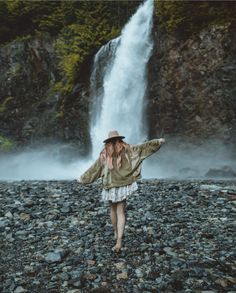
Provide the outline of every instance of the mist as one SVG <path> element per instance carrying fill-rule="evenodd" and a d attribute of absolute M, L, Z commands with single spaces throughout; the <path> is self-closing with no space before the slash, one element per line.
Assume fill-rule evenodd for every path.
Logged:
<path fill-rule="evenodd" d="M 168 178 L 184 179 L 191 178 L 206 178 L 205 175 L 210 169 L 221 169 L 226 166 L 236 173 L 236 162 L 233 150 L 229 149 L 220 142 L 209 142 L 199 146 L 188 144 L 181 146 L 176 142 L 167 142 L 159 151 L 144 161 L 142 171 L 142 178 L 157 178 L 161 179 Z M 80 157 L 75 157 L 70 153 L 68 145 L 64 144 L 57 144 L 53 145 L 46 145 L 43 147 L 31 149 L 24 149 L 20 153 L 0 155 L 0 180 L 8 181 L 27 180 L 75 180 L 93 163 L 92 159 Z"/>
<path fill-rule="evenodd" d="M 208 178 L 221 179 L 236 177 L 236 159 L 234 150 L 230 148 L 218 140 L 207 141 L 200 145 L 193 144 L 189 142 L 184 142 L 180 140 L 173 140 L 165 144 L 157 153 L 146 159 L 143 165 L 143 178 L 174 178 L 178 179 L 197 178 Z M 206 176 L 207 172 L 213 169 L 221 171 L 216 175 L 217 172 L 211 172 Z M 223 176 L 219 176 L 221 172 Z M 230 175 L 234 174 L 234 176 Z"/>
<path fill-rule="evenodd" d="M 7 154 L 0 156 L 0 180 L 62 180 L 73 180 L 78 178 L 78 176 L 88 168 L 91 162 L 83 158 L 77 157 L 77 158 L 72 155 L 69 150 L 70 149 L 69 145 L 65 144 L 57 144 L 53 145 L 46 145 L 42 147 L 31 149 L 25 149 L 18 153 L 12 154 Z"/>

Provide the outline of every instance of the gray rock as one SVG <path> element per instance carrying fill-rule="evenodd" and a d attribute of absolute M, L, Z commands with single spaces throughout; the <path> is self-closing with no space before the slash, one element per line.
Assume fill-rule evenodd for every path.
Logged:
<path fill-rule="evenodd" d="M 8 219 L 2 218 L 0 218 L 0 228 L 6 228 L 4 227 L 8 226 L 9 222 L 10 223 Z"/>
<path fill-rule="evenodd" d="M 171 247 L 165 247 L 163 250 L 167 253 L 165 254 L 172 256 L 172 257 L 176 257 L 177 255 L 173 250 Z"/>
<path fill-rule="evenodd" d="M 58 252 L 49 252 L 45 257 L 45 261 L 46 261 L 50 263 L 54 263 L 61 262 L 62 258 L 61 260 L 61 254 Z"/>
<path fill-rule="evenodd" d="M 17 286 L 15 290 L 14 289 L 14 293 L 22 293 L 27 291 L 21 286 Z"/>
<path fill-rule="evenodd" d="M 210 184 L 212 185 L 204 184 L 200 186 L 201 191 L 202 190 L 217 191 L 221 190 L 223 188 L 221 186 Z"/>
<path fill-rule="evenodd" d="M 138 278 L 142 278 L 143 277 L 143 273 L 142 270 L 138 269 L 135 269 L 135 274 L 136 274 Z"/>
<path fill-rule="evenodd" d="M 5 218 L 6 217 L 10 219 L 14 218 L 13 217 L 12 213 L 9 211 L 5 214 Z"/>
<path fill-rule="evenodd" d="M 227 166 L 225 166 L 219 169 L 209 169 L 209 170 L 205 175 L 206 177 L 215 178 L 235 178 L 236 176 L 236 171 L 234 171 L 231 167 Z"/>
<path fill-rule="evenodd" d="M 73 184 L 69 181 L 37 182 L 34 186 L 36 195 L 36 190 L 40 189 L 39 196 L 41 204 L 33 205 L 30 210 L 24 212 L 31 215 L 30 221 L 23 221 L 14 217 L 12 221 L 5 217 L 0 219 L 9 221 L 9 225 L 3 228 L 2 238 L 4 263 L 3 267 L 5 275 L 0 287 L 3 292 L 14 292 L 15 286 L 27 287 L 27 292 L 34 292 L 36 287 L 45 292 L 57 292 L 59 282 L 62 293 L 72 290 L 82 291 L 86 289 L 89 293 L 104 282 L 109 290 L 111 283 L 116 292 L 121 283 L 125 291 L 148 292 L 158 290 L 162 292 L 176 292 L 181 290 L 185 292 L 218 291 L 219 286 L 227 286 L 227 291 L 234 291 L 234 280 L 228 272 L 233 271 L 234 261 L 235 218 L 231 196 L 228 192 L 235 185 L 235 181 L 193 180 L 182 181 L 152 180 L 143 180 L 139 191 L 145 195 L 145 205 L 135 197 L 130 197 L 129 203 L 136 208 L 127 210 L 127 220 L 123 248 L 119 254 L 114 254 L 111 249 L 115 242 L 109 215 L 106 205 L 98 217 L 100 193 L 97 185 L 86 186 L 80 198 L 76 192 L 72 194 Z M 0 211 L 3 216 L 9 211 L 9 204 L 18 198 L 21 186 L 27 186 L 26 182 L 19 184 L 17 192 L 5 197 L 0 197 Z M 62 198 L 47 197 L 57 188 L 70 194 L 70 205 L 64 205 Z M 66 206 L 77 207 L 66 214 L 59 212 L 61 208 Z M 201 185 L 218 186 L 220 190 L 211 191 L 207 188 L 199 189 Z M 49 221 L 47 216 L 56 209 L 56 218 Z M 9 189 L 13 183 L 8 183 Z M 215 243 L 221 243 L 216 248 Z M 18 269 L 22 265 L 22 272 Z M 14 239 L 13 243 L 7 240 Z M 44 192 L 41 187 L 45 186 Z M 169 188 L 175 186 L 174 190 Z"/>

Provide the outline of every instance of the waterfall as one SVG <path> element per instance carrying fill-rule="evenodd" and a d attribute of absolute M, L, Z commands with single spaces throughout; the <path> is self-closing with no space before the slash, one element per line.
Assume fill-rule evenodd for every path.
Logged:
<path fill-rule="evenodd" d="M 91 76 L 91 94 L 93 102 L 91 117 L 91 135 L 93 147 L 93 158 L 96 158 L 102 146 L 102 141 L 106 138 L 109 131 L 114 129 L 118 130 L 120 134 L 126 137 L 125 140 L 130 143 L 138 143 L 145 139 L 146 125 L 145 126 L 144 111 L 145 106 L 144 99 L 147 85 L 146 74 L 146 68 L 153 46 L 151 38 L 152 21 L 154 4 L 153 0 L 146 0 L 138 9 L 123 29 L 120 37 L 110 42 L 101 48 L 95 57 L 94 62 L 93 72 Z"/>

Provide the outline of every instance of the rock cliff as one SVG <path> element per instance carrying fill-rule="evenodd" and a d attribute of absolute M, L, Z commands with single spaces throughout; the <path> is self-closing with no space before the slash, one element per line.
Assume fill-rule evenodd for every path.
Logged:
<path fill-rule="evenodd" d="M 208 139 L 219 139 L 226 143 L 236 144 L 236 105 L 235 101 L 236 87 L 236 63 L 235 59 L 236 49 L 236 38 L 231 25 L 213 25 L 186 39 L 176 33 L 168 34 L 156 25 L 154 27 L 154 50 L 149 64 L 148 79 L 149 89 L 147 95 L 147 119 L 149 131 L 149 137 L 161 136 L 170 137 L 183 137 L 186 141 L 197 142 L 203 142 Z M 63 83 L 65 77 L 59 68 L 59 62 L 55 48 L 55 40 L 45 35 L 39 37 L 30 37 L 12 42 L 0 48 L 0 136 L 9 138 L 14 140 L 18 146 L 51 142 L 69 142 L 76 153 L 88 154 L 90 150 L 89 117 L 89 77 L 93 55 L 84 65 L 87 69 L 82 77 L 77 80 L 72 90 L 66 92 L 57 87 L 58 83 Z"/>
<path fill-rule="evenodd" d="M 235 144 L 236 140 L 236 105 L 235 101 L 236 87 L 235 79 L 236 77 L 236 64 L 235 60 L 236 48 L 236 40 L 233 28 L 229 25 L 212 25 L 193 36 L 187 39 L 178 34 L 172 34 L 168 35 L 164 32 L 158 29 L 154 31 L 155 45 L 149 68 L 149 95 L 148 110 L 149 132 L 150 136 L 157 136 L 161 134 L 172 136 L 180 136 L 192 141 L 203 141 L 207 139 L 219 139 L 225 142 L 231 142 Z"/>
<path fill-rule="evenodd" d="M 59 69 L 57 55 L 55 49 L 55 40 L 44 35 L 43 37 L 29 38 L 12 42 L 0 48 L 0 81 L 1 85 L 0 92 L 0 134 L 14 140 L 18 146 L 23 146 L 29 144 L 38 144 L 47 142 L 70 142 L 74 150 L 85 153 L 88 151 L 89 142 L 88 119 L 88 99 L 87 90 L 88 86 L 82 83 L 76 84 L 70 93 L 64 93 L 56 88 L 56 84 L 64 78 Z"/>

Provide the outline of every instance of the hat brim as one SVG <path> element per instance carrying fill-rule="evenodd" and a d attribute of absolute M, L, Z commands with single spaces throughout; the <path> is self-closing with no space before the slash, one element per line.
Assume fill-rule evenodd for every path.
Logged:
<path fill-rule="evenodd" d="M 114 139 L 120 138 L 121 139 L 126 138 L 123 136 L 114 136 L 110 138 L 107 138 L 107 139 L 103 141 L 105 143 Z"/>

